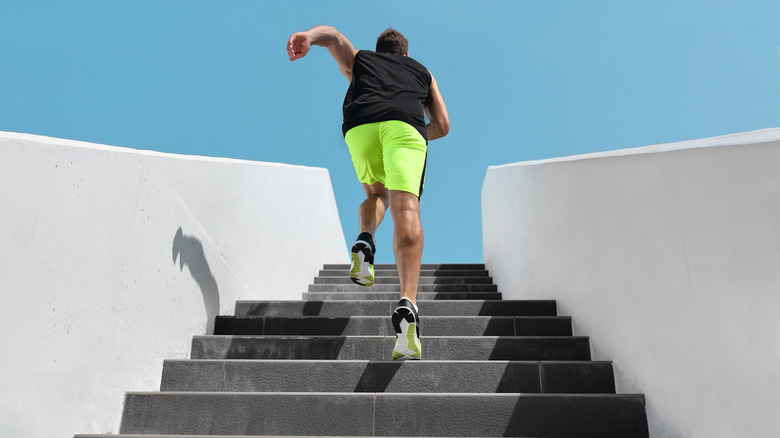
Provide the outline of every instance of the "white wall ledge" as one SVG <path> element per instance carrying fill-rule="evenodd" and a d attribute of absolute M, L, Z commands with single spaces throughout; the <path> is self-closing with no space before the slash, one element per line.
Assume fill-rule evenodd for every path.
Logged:
<path fill-rule="evenodd" d="M 780 374 L 774 364 L 780 363 L 780 228 L 780 129 L 770 129 L 707 139 L 492 167 L 488 170 L 482 191 L 484 258 L 487 266 L 506 299 L 557 299 L 560 313 L 573 316 L 575 334 L 590 336 L 593 359 L 614 361 L 618 391 L 646 393 L 651 437 L 694 437 L 775 436 L 780 428 Z"/>
<path fill-rule="evenodd" d="M 568 162 L 626 156 L 661 153 L 703 148 L 710 148 L 767 143 L 780 141 L 780 128 L 765 129 L 742 133 L 738 133 L 708 138 L 629 148 L 615 150 L 539 160 L 532 160 L 488 167 L 492 169 L 498 169 L 510 167 L 529 166 L 552 163 Z"/>
<path fill-rule="evenodd" d="M 221 158 L 186 156 L 15 133 L 0 133 L 0 280 L 6 312 L 0 320 L 0 350 L 5 352 L 0 360 L 0 421 L 4 436 L 44 437 L 118 432 L 124 391 L 153 391 L 159 388 L 163 360 L 188 358 L 192 336 L 206 334 L 217 314 L 231 314 L 236 299 L 298 299 L 324 263 L 346 263 L 348 254 L 327 169 Z"/>

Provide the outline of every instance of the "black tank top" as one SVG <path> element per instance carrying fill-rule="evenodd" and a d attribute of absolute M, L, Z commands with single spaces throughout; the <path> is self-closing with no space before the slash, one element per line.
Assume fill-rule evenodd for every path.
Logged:
<path fill-rule="evenodd" d="M 432 81 L 430 72 L 420 63 L 406 56 L 361 50 L 356 54 L 351 83 L 344 99 L 343 108 L 344 121 L 342 128 L 344 135 L 349 129 L 362 124 L 393 120 L 399 120 L 407 123 L 416 128 L 427 141 L 427 130 L 425 126 L 424 104 Z"/>

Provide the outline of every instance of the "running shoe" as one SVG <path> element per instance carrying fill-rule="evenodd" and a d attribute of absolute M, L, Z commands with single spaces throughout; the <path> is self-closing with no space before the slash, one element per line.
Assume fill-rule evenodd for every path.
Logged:
<path fill-rule="evenodd" d="M 361 233 L 358 237 L 351 250 L 351 255 L 352 263 L 350 271 L 350 277 L 353 282 L 362 286 L 373 286 L 374 282 L 374 257 L 375 251 L 374 240 L 370 233 Z"/>
<path fill-rule="evenodd" d="M 420 322 L 417 307 L 410 300 L 403 298 L 398 304 L 392 315 L 392 323 L 396 333 L 396 341 L 392 356 L 392 360 L 406 360 L 408 359 L 417 360 L 421 359 Z"/>

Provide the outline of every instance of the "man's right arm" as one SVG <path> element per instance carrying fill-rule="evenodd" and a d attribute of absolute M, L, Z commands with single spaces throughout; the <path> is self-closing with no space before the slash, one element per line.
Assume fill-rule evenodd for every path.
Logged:
<path fill-rule="evenodd" d="M 302 58 L 308 53 L 311 45 L 316 45 L 326 47 L 336 61 L 342 74 L 351 82 L 354 62 L 357 51 L 346 37 L 331 26 L 316 26 L 304 32 L 297 32 L 290 36 L 287 48 L 290 61 Z"/>
<path fill-rule="evenodd" d="M 429 120 L 429 124 L 426 126 L 429 140 L 434 140 L 446 136 L 450 128 L 450 123 L 447 109 L 442 96 L 440 92 L 435 78 L 431 75 L 432 80 L 429 90 L 428 96 L 424 104 L 425 113 Z"/>

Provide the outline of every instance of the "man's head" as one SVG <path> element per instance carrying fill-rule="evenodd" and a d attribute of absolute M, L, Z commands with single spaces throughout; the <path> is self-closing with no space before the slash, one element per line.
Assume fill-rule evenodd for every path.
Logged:
<path fill-rule="evenodd" d="M 377 39 L 376 48 L 375 52 L 403 55 L 408 56 L 408 41 L 401 33 L 390 27 L 381 33 Z"/>

